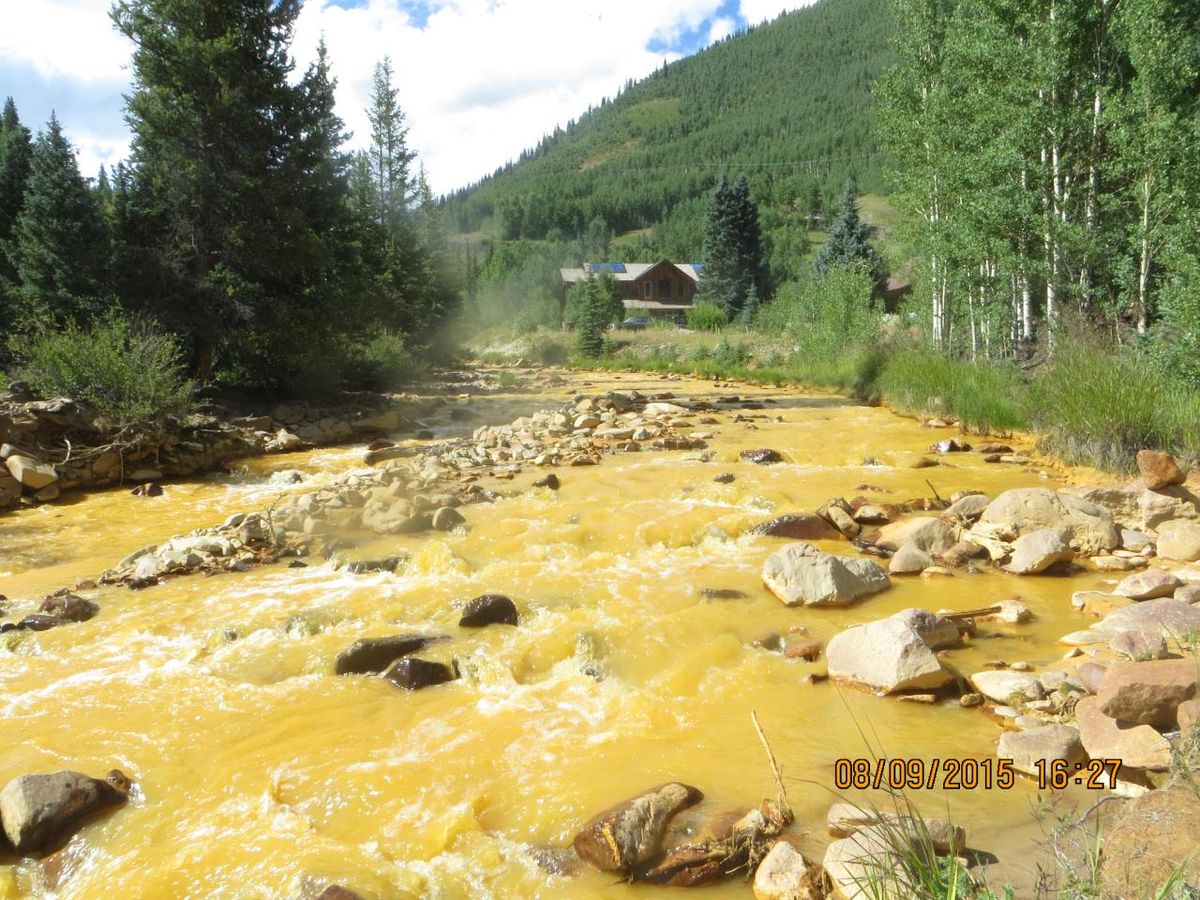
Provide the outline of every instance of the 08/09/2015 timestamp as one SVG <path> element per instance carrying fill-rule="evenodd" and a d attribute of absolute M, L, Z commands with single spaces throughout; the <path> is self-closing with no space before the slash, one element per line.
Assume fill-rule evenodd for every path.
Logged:
<path fill-rule="evenodd" d="M 934 758 L 930 760 L 880 757 L 875 759 L 859 758 L 841 758 L 834 761 L 834 789 L 858 789 L 1007 790 L 1015 787 L 1017 771 L 1011 759 Z M 1033 776 L 1040 790 L 1061 790 L 1073 785 L 1093 789 L 1114 789 L 1122 763 L 1121 759 L 1096 759 L 1085 762 L 1071 762 L 1061 759 L 1047 760 L 1035 760 Z"/>

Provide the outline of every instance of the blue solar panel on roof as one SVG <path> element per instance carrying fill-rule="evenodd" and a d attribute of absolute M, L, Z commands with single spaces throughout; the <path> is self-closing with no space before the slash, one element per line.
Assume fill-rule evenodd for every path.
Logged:
<path fill-rule="evenodd" d="M 607 271 L 615 274 L 620 273 L 626 273 L 627 269 L 625 263 L 615 262 L 605 262 L 603 263 L 593 263 L 589 264 L 589 268 L 594 272 L 601 271 Z"/>

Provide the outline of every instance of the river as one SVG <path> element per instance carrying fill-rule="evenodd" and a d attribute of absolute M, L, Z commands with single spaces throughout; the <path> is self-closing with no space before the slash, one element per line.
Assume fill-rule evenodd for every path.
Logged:
<path fill-rule="evenodd" d="M 994 658 L 1053 669 L 1065 651 L 1054 639 L 1086 625 L 1068 603 L 1071 592 L 1099 585 L 1103 575 L 1017 578 L 997 572 L 894 580 L 894 588 L 846 609 L 787 608 L 761 585 L 761 564 L 784 540 L 742 535 L 750 524 L 877 486 L 888 503 L 967 488 L 987 493 L 1094 478 L 1041 460 L 1035 465 L 987 464 L 979 453 L 948 454 L 937 468 L 911 468 L 933 442 L 956 433 L 830 395 L 645 375 L 564 373 L 558 386 L 516 389 L 451 402 L 429 422 L 439 440 L 608 389 L 772 401 L 740 423 L 734 408 L 712 413 L 711 460 L 689 451 L 614 454 L 596 466 L 559 468 L 560 491 L 529 487 L 546 469 L 530 467 L 510 481 L 487 482 L 502 499 L 464 509 L 471 531 L 376 538 L 346 554 L 412 553 L 401 573 L 351 574 L 317 558 L 306 569 L 273 564 L 243 573 L 185 577 L 137 592 L 119 586 L 88 592 L 102 611 L 87 623 L 0 637 L 1 781 L 25 772 L 122 769 L 136 784 L 130 804 L 88 826 L 46 863 L 0 858 L 0 896 L 297 898 L 335 881 L 368 897 L 653 897 L 678 895 L 678 890 L 626 884 L 588 868 L 574 878 L 551 875 L 536 862 L 538 848 L 564 847 L 592 813 L 661 782 L 683 780 L 705 792 L 696 815 L 756 804 L 775 790 L 749 711 L 756 711 L 783 770 L 801 844 L 820 860 L 836 759 L 878 751 L 890 757 L 994 759 L 1002 720 L 952 700 L 922 706 L 807 677 L 825 666 L 753 647 L 754 638 L 802 625 L 823 643 L 843 628 L 909 607 L 964 610 L 1019 597 L 1036 615 L 1027 625 L 989 624 L 951 663 L 965 674 Z M 236 474 L 168 484 L 162 497 L 138 498 L 121 489 L 87 494 L 0 517 L 0 594 L 31 598 L 95 575 L 137 547 L 266 506 L 280 492 L 307 491 L 362 463 L 362 446 L 273 456 L 244 463 Z M 993 883 L 1033 884 L 1036 786 L 1022 777 L 1014 787 L 913 794 L 919 807 L 967 826 L 970 845 L 1000 856 Z M 457 659 L 468 678 L 410 694 L 378 678 L 333 676 L 332 658 L 358 638 L 404 631 L 438 631 L 454 638 L 427 651 L 434 659 Z M 520 627 L 458 628 L 460 601 L 488 591 L 507 593 L 522 611 Z M 786 463 L 755 467 L 737 456 L 749 447 L 774 447 Z M 297 468 L 312 477 L 293 488 L 266 484 L 271 471 Z M 737 879 L 704 891 L 706 897 L 751 897 L 749 884 Z M 745 599 L 705 600 L 705 588 L 742 590 Z"/>

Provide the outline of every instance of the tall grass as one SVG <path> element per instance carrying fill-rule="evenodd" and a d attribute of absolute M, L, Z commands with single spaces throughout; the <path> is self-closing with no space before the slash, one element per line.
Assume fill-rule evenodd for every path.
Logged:
<path fill-rule="evenodd" d="M 1132 470 L 1136 452 L 1145 447 L 1164 450 L 1193 461 L 1200 457 L 1200 397 L 1181 382 L 1165 374 L 1144 358 L 1121 356 L 1082 342 L 1063 345 L 1030 389 L 1031 421 L 1046 448 L 1070 463 L 1084 463 L 1118 471 Z"/>
<path fill-rule="evenodd" d="M 878 388 L 891 404 L 905 411 L 940 414 L 956 418 L 968 429 L 981 432 L 1006 431 L 1027 427 L 1028 421 L 1024 401 L 1028 389 L 1015 366 L 999 362 L 975 363 L 956 359 L 926 350 L 905 349 L 893 353 L 879 372 Z"/>

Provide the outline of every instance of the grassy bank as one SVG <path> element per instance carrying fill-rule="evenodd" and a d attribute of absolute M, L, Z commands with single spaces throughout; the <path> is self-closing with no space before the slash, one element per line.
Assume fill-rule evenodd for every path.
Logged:
<path fill-rule="evenodd" d="M 897 340 L 865 345 L 850 344 L 837 352 L 819 352 L 757 331 L 728 329 L 721 334 L 650 328 L 640 332 L 609 332 L 605 357 L 590 360 L 576 355 L 571 333 L 543 332 L 522 336 L 481 335 L 470 350 L 477 357 L 494 363 L 524 361 L 605 369 L 677 373 L 709 378 L 736 379 L 778 386 L 791 384 L 833 389 L 863 400 L 885 402 L 904 413 L 955 418 L 968 432 L 1001 435 L 1018 429 L 1037 432 L 1042 448 L 1066 461 L 1123 473 L 1133 470 L 1136 451 L 1145 447 L 1165 450 L 1190 463 L 1200 462 L 1200 396 L 1133 358 L 1116 356 L 1082 342 L 1065 342 L 1048 363 L 1028 368 L 1001 362 L 975 362 L 948 357 Z"/>

